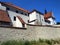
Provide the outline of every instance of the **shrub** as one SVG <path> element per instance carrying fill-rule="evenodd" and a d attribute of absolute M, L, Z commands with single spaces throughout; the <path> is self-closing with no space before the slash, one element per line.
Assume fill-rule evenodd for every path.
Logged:
<path fill-rule="evenodd" d="M 20 41 L 15 40 L 11 40 L 4 42 L 1 43 L 1 45 L 53 45 L 57 43 L 59 44 L 60 42 L 60 40 L 49 40 L 39 39 L 37 42 L 36 40 L 30 41 L 24 41 L 18 40 Z"/>

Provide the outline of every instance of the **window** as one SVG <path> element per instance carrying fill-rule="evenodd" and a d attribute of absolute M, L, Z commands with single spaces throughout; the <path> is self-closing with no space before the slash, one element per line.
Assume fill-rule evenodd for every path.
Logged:
<path fill-rule="evenodd" d="M 11 9 L 7 7 L 6 9 L 9 10 Z"/>
<path fill-rule="evenodd" d="M 48 20 L 44 20 L 46 21 L 45 22 L 50 23 L 52 22 Z"/>
<path fill-rule="evenodd" d="M 18 11 L 15 12 L 18 13 Z"/>
<path fill-rule="evenodd" d="M 20 13 L 23 14 L 23 12 Z"/>
<path fill-rule="evenodd" d="M 43 22 L 43 19 L 42 20 Z"/>
<path fill-rule="evenodd" d="M 27 16 L 26 12 L 25 15 Z"/>
<path fill-rule="evenodd" d="M 28 22 L 29 24 L 29 19 Z"/>
<path fill-rule="evenodd" d="M 14 21 L 16 21 L 16 17 L 14 15 Z"/>

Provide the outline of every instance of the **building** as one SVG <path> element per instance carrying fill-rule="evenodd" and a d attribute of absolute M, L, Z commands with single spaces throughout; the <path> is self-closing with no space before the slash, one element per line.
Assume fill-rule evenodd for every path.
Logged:
<path fill-rule="evenodd" d="M 29 22 L 30 20 L 29 24 L 40 25 L 55 25 L 56 23 L 55 18 L 52 13 L 53 12 L 47 12 L 46 9 L 44 14 L 36 10 L 33 10 L 29 15 Z"/>
<path fill-rule="evenodd" d="M 36 10 L 32 10 L 34 11 L 30 12 L 29 17 L 29 24 L 40 25 L 45 25 L 44 17 L 43 13 L 40 12 Z"/>
<path fill-rule="evenodd" d="M 56 24 L 55 19 L 52 15 L 52 12 L 47 12 L 44 14 L 36 10 L 34 10 L 30 12 L 24 9 L 14 5 L 10 3 L 4 2 L 0 2 L 0 25 L 6 26 L 19 27 L 23 27 L 23 28 L 27 27 L 26 24 L 39 25 L 52 25 Z"/>
<path fill-rule="evenodd" d="M 56 24 L 55 17 L 54 17 L 52 12 L 48 12 L 44 14 L 45 24 L 48 25 L 55 25 Z"/>
<path fill-rule="evenodd" d="M 10 3 L 2 2 L 0 2 L 0 10 L 4 11 L 2 15 L 3 15 L 3 14 L 7 16 L 5 17 L 5 16 L 1 18 L 4 18 L 9 17 L 6 19 L 2 20 L 5 22 L 5 21 L 3 20 L 6 20 L 9 18 L 10 19 L 8 21 L 6 21 L 7 22 L 10 20 L 10 22 L 13 27 L 26 27 L 26 25 L 24 24 L 28 23 L 28 19 L 29 19 L 28 15 L 29 11 L 23 9 L 14 5 Z M 6 13 L 8 14 L 4 14 L 4 12 Z"/>

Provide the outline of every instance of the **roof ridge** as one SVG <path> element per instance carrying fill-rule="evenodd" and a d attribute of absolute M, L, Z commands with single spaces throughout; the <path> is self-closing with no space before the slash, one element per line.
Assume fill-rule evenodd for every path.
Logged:
<path fill-rule="evenodd" d="M 26 11 L 25 9 L 18 6 L 16 6 L 13 4 L 9 2 L 10 3 L 5 2 L 1 2 L 0 0 L 0 3 L 5 4 L 5 5 L 13 7 L 19 10 L 21 10 L 25 12 L 30 13 L 27 9 Z"/>

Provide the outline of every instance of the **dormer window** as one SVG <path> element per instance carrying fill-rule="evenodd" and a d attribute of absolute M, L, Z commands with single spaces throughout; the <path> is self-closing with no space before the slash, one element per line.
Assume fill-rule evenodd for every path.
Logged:
<path fill-rule="evenodd" d="M 15 12 L 18 13 L 18 11 Z"/>
<path fill-rule="evenodd" d="M 6 9 L 9 10 L 11 9 L 7 7 Z"/>
<path fill-rule="evenodd" d="M 23 12 L 20 13 L 23 14 Z"/>
<path fill-rule="evenodd" d="M 26 12 L 25 15 L 27 16 Z"/>

